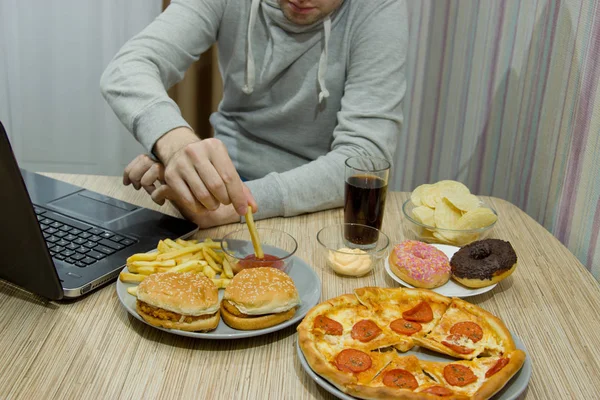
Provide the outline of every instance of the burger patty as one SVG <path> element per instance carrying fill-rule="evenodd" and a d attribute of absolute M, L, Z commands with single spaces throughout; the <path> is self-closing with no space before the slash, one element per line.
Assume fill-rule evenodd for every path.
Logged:
<path fill-rule="evenodd" d="M 142 311 L 147 314 L 159 319 L 163 320 L 167 320 L 175 322 L 183 322 L 190 323 L 194 321 L 211 318 L 214 314 L 209 315 L 191 316 L 187 316 L 160 308 L 152 306 L 144 302 L 138 300 L 139 306 Z"/>

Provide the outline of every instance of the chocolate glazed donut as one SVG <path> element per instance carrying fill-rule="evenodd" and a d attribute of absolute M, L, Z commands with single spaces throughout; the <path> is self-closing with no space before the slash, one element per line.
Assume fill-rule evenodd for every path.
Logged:
<path fill-rule="evenodd" d="M 463 285 L 470 288 L 479 288 L 493 285 L 509 276 L 515 270 L 517 263 L 517 256 L 512 246 L 509 242 L 497 239 L 487 239 L 474 242 L 463 247 L 452 256 L 450 263 L 454 279 Z"/>

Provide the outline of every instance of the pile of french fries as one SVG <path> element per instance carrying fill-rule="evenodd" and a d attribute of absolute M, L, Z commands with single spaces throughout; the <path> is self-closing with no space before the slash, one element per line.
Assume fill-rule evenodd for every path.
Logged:
<path fill-rule="evenodd" d="M 219 243 L 208 238 L 201 242 L 194 240 L 186 240 L 178 239 L 174 241 L 170 239 L 160 240 L 156 252 L 134 254 L 127 259 L 127 266 L 128 272 L 121 271 L 119 278 L 122 282 L 138 284 L 151 274 L 163 272 L 192 272 L 201 273 L 213 280 L 217 288 L 225 288 L 230 282 L 234 275 L 230 264 L 224 256 Z M 137 286 L 127 288 L 129 294 L 137 297 Z"/>

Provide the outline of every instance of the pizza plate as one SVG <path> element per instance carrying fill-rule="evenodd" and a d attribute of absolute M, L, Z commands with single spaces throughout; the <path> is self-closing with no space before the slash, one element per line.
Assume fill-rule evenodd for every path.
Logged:
<path fill-rule="evenodd" d="M 526 358 L 522 367 L 501 390 L 492 397 L 491 400 L 515 400 L 526 390 L 532 373 L 532 362 L 523 342 L 518 336 L 512 334 L 513 339 L 517 348 L 526 352 Z M 340 390 L 328 381 L 313 371 L 309 365 L 300 347 L 298 341 L 296 344 L 298 357 L 302 366 L 305 371 L 317 384 L 328 392 L 340 399 L 347 400 L 358 400 L 358 398 L 348 395 Z M 402 355 L 414 355 L 423 360 L 447 362 L 456 359 L 427 350 L 417 346 Z"/>
<path fill-rule="evenodd" d="M 216 329 L 209 332 L 190 332 L 179 330 L 156 327 L 147 323 L 136 311 L 136 298 L 127 292 L 128 287 L 137 286 L 134 284 L 123 283 L 118 279 L 116 283 L 116 289 L 120 302 L 131 315 L 140 321 L 157 329 L 177 335 L 203 339 L 214 339 L 218 340 L 229 339 L 238 339 L 263 335 L 271 333 L 285 328 L 299 322 L 307 313 L 311 308 L 318 304 L 321 293 L 321 283 L 319 278 L 314 271 L 308 264 L 298 257 L 294 256 L 291 261 L 291 265 L 287 273 L 292 279 L 298 291 L 301 300 L 301 304 L 293 318 L 280 324 L 268 328 L 249 331 L 238 330 L 231 328 L 221 319 Z M 221 301 L 224 290 L 219 290 L 219 298 Z M 127 272 L 126 266 L 123 271 Z"/>
<path fill-rule="evenodd" d="M 468 288 L 456 282 L 451 278 L 447 283 L 437 288 L 429 289 L 433 291 L 445 296 L 463 298 L 477 295 L 488 292 L 498 285 L 496 284 L 481 288 Z M 405 287 L 413 288 L 415 287 L 401 279 L 392 272 L 389 263 L 389 261 L 386 257 L 384 266 L 386 273 L 396 282 Z M 433 246 L 442 251 L 450 259 L 459 248 L 460 247 L 440 244 L 430 244 Z"/>

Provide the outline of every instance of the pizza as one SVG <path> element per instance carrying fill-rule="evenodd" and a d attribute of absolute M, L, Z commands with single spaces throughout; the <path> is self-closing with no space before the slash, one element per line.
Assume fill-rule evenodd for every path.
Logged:
<path fill-rule="evenodd" d="M 511 336 L 501 320 L 485 310 L 459 299 L 450 299 L 427 289 L 391 289 L 368 287 L 355 290 L 354 294 L 347 294 L 323 302 L 311 309 L 298 327 L 300 348 L 312 369 L 342 391 L 360 398 L 373 399 L 487 399 L 503 387 L 524 363 L 526 353 L 517 349 Z M 438 362 L 422 360 L 415 356 L 402 354 L 417 345 L 456 358 L 454 361 Z"/>

